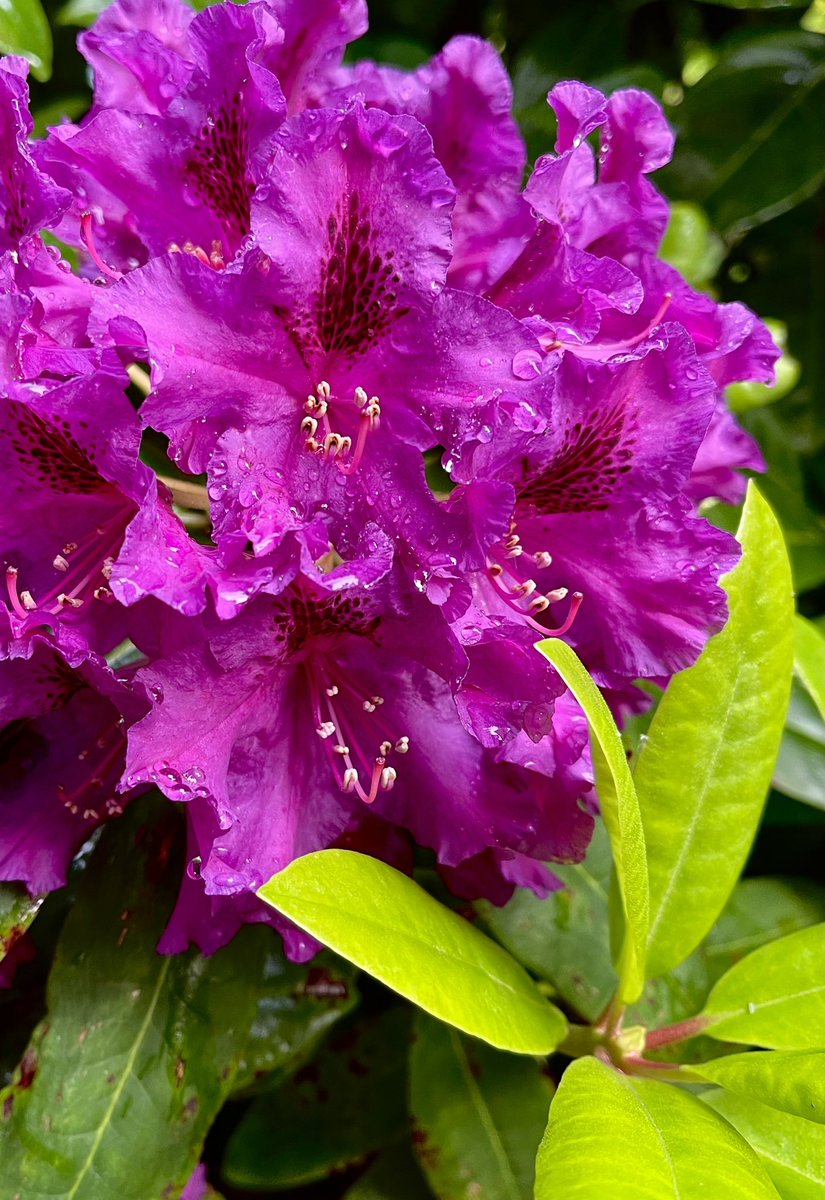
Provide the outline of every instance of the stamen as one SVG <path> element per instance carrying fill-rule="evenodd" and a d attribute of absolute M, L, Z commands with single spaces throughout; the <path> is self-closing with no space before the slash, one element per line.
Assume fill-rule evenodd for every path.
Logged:
<path fill-rule="evenodd" d="M 117 281 L 123 278 L 122 273 L 111 268 L 102 258 L 96 249 L 93 232 L 93 215 L 91 211 L 85 211 L 81 216 L 81 236 L 88 252 L 93 261 L 103 275 L 113 281 Z"/>
<path fill-rule="evenodd" d="M 583 594 L 579 591 L 572 594 L 570 607 L 567 618 L 562 625 L 554 629 L 542 628 L 542 632 L 545 637 L 555 637 L 564 635 L 571 627 L 576 617 L 583 600 Z"/>
<path fill-rule="evenodd" d="M 20 597 L 22 601 L 24 608 L 30 612 L 36 610 L 37 605 L 30 591 L 25 590 L 20 593 Z"/>
<path fill-rule="evenodd" d="M 539 551 L 533 555 L 534 562 L 541 569 L 549 568 L 552 564 L 552 556 L 546 551 Z"/>
<path fill-rule="evenodd" d="M 409 750 L 410 740 L 408 736 L 404 735 L 397 740 L 395 747 L 396 752 L 400 754 L 406 754 Z"/>
<path fill-rule="evenodd" d="M 349 792 L 358 784 L 358 771 L 354 768 L 348 768 L 344 773 L 342 786 L 342 790 Z"/>
<path fill-rule="evenodd" d="M 381 771 L 380 785 L 382 789 L 388 791 L 392 789 L 397 778 L 397 773 L 393 767 L 386 767 Z"/>
<path fill-rule="evenodd" d="M 67 571 L 69 567 L 69 561 L 63 556 L 59 554 L 55 556 L 53 563 L 53 567 L 62 572 Z"/>

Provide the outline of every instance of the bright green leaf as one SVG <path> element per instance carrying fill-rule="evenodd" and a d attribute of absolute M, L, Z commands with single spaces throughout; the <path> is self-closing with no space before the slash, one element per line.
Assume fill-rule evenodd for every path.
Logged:
<path fill-rule="evenodd" d="M 825 1123 L 825 1051 L 801 1050 L 797 1051 L 758 1051 L 725 1056 L 708 1062 L 693 1065 L 690 1070 L 697 1079 L 716 1084 L 735 1094 L 750 1097 L 758 1096 L 759 1102 L 807 1120 Z"/>
<path fill-rule="evenodd" d="M 723 631 L 710 640 L 696 664 L 673 678 L 656 712 L 636 763 L 634 777 L 643 819 L 648 857 L 651 910 L 647 966 L 651 977 L 670 970 L 691 953 L 715 922 L 740 875 L 756 831 L 781 740 L 790 689 L 793 654 L 792 630 L 793 602 L 790 569 L 781 531 L 768 505 L 751 484 L 738 533 L 744 556 L 724 581 L 731 615 Z"/>
<path fill-rule="evenodd" d="M 796 932 L 760 947 L 730 969 L 714 986 L 702 1013 L 709 1020 L 705 1032 L 714 1038 L 776 1049 L 809 1049 L 825 1047 L 825 924 L 819 924 Z"/>
<path fill-rule="evenodd" d="M 441 905 L 408 878 L 381 861 L 346 850 L 324 850 L 297 859 L 260 889 L 261 898 L 321 941 L 437 1017 L 500 1048 L 530 1054 L 549 1053 L 563 1039 L 567 1026 L 564 1016 L 544 999 L 522 967 L 505 951 L 456 914 Z"/>
<path fill-rule="evenodd" d="M 562 999 L 586 1021 L 595 1021 L 602 1013 L 616 988 L 616 976 L 610 962 L 607 914 L 608 890 L 612 862 L 608 837 L 602 822 L 598 822 L 584 862 L 576 865 L 552 864 L 552 869 L 565 886 L 541 900 L 530 889 L 517 889 L 511 900 L 501 908 L 483 900 L 475 905 L 485 924 L 508 950 L 533 973 L 551 983 Z"/>
<path fill-rule="evenodd" d="M 69 0 L 58 10 L 55 20 L 57 25 L 87 27 L 93 24 L 99 15 L 111 4 L 113 0 Z"/>
<path fill-rule="evenodd" d="M 38 80 L 45 81 L 51 76 L 53 49 L 51 31 L 40 0 L 3 0 L 0 4 L 0 53 L 15 54 L 24 57 L 31 65 L 32 72 Z"/>
<path fill-rule="evenodd" d="M 623 745 L 611 713 L 593 681 L 572 649 L 559 639 L 550 638 L 538 644 L 537 648 L 554 666 L 584 711 L 590 727 L 591 743 L 602 815 L 609 833 L 625 923 L 625 932 L 618 965 L 620 979 L 618 998 L 631 1003 L 641 994 L 645 980 L 645 950 L 648 934 L 649 892 L 644 835 L 636 792 Z"/>
<path fill-rule="evenodd" d="M 779 1112 L 756 1101 L 722 1091 L 703 1094 L 702 1099 L 739 1131 L 757 1153 L 782 1200 L 821 1200 L 825 1190 L 825 1149 L 822 1127 L 814 1122 Z"/>
<path fill-rule="evenodd" d="M 709 1110 L 695 1097 L 673 1085 L 622 1075 L 594 1058 L 580 1058 L 567 1069 L 552 1104 L 549 1123 L 538 1154 L 536 1200 L 708 1200 L 776 1200 L 777 1194 L 756 1156 L 743 1139 L 722 1120 L 708 1120 Z"/>
<path fill-rule="evenodd" d="M 532 1200 L 536 1153 L 547 1119 L 552 1091 L 537 1062 L 492 1049 L 484 1043 L 464 1037 L 446 1025 L 422 1016 L 417 1022 L 410 1067 L 411 1108 L 415 1131 L 415 1143 L 424 1172 L 439 1200 L 461 1200 L 474 1195 L 490 1200 Z"/>
<path fill-rule="evenodd" d="M 805 686 L 815 703 L 821 717 L 825 722 L 825 637 L 815 624 L 797 614 L 794 625 L 794 669 L 797 676 Z"/>
<path fill-rule="evenodd" d="M 673 265 L 687 281 L 697 286 L 706 283 L 714 277 L 725 256 L 725 247 L 720 238 L 713 232 L 706 214 L 697 205 L 684 202 L 676 202 L 671 205 L 669 221 L 659 253 L 660 257 Z"/>
<path fill-rule="evenodd" d="M 407 1009 L 395 1008 L 338 1031 L 322 1048 L 315 1061 L 275 1091 L 256 1097 L 230 1138 L 221 1170 L 227 1182 L 238 1188 L 285 1189 L 311 1182 L 360 1162 L 381 1147 L 401 1138 L 408 1129 L 406 1094 L 410 1015 Z"/>

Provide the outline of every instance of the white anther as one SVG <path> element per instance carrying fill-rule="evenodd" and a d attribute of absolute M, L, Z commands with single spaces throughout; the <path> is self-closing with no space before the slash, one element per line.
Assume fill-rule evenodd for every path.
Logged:
<path fill-rule="evenodd" d="M 550 601 L 544 596 L 538 596 L 529 602 L 529 610 L 535 612 L 543 612 L 549 607 Z"/>
<path fill-rule="evenodd" d="M 536 585 L 535 581 L 531 579 L 527 579 L 518 585 L 513 589 L 515 594 L 525 597 L 530 596 L 536 589 Z"/>
<path fill-rule="evenodd" d="M 93 809 L 86 809 L 83 813 L 83 818 L 89 820 L 96 820 L 100 817 L 97 811 Z"/>
<path fill-rule="evenodd" d="M 520 544 L 520 539 L 519 534 L 513 533 L 505 540 L 505 548 L 509 550 Z"/>
<path fill-rule="evenodd" d="M 562 600 L 566 598 L 568 594 L 568 589 L 565 587 L 561 587 L 547 593 L 546 594 L 546 598 L 551 604 Z"/>
<path fill-rule="evenodd" d="M 365 712 L 369 713 L 373 713 L 376 709 L 376 705 L 370 701 L 368 699 L 362 703 L 362 707 Z"/>
<path fill-rule="evenodd" d="M 354 392 L 354 401 L 359 408 L 363 408 L 368 402 L 368 394 L 362 387 L 358 386 Z"/>
<path fill-rule="evenodd" d="M 494 577 L 498 577 L 503 574 L 504 568 L 500 564 L 496 563 L 490 563 L 488 567 L 489 574 Z"/>
<path fill-rule="evenodd" d="M 309 438 L 313 438 L 318 428 L 318 422 L 312 416 L 307 416 L 302 419 L 300 427 L 302 433 L 306 435 Z"/>
<path fill-rule="evenodd" d="M 100 600 L 108 600 L 112 595 L 111 590 L 104 586 L 102 586 L 95 589 L 93 594 L 95 599 Z"/>
<path fill-rule="evenodd" d="M 406 735 L 401 737 L 396 741 L 395 748 L 396 752 L 400 754 L 405 754 L 408 752 L 410 739 Z"/>
<path fill-rule="evenodd" d="M 100 572 L 105 579 L 109 580 L 113 572 L 114 565 L 114 561 L 112 557 L 108 557 L 104 559 Z"/>
<path fill-rule="evenodd" d="M 350 749 L 346 744 L 338 743 L 333 748 L 334 752 L 342 756 L 348 756 L 350 753 Z"/>
<path fill-rule="evenodd" d="M 326 689 L 326 695 L 331 698 L 333 698 L 339 694 L 339 689 L 337 685 L 333 685 Z"/>
<path fill-rule="evenodd" d="M 344 773 L 343 778 L 342 789 L 347 792 L 352 790 L 358 784 L 358 771 L 354 768 L 348 768 Z"/>
<path fill-rule="evenodd" d="M 336 732 L 335 724 L 331 721 L 327 721 L 322 723 L 316 728 L 316 732 L 321 739 L 326 739 L 331 736 Z"/>
<path fill-rule="evenodd" d="M 23 605 L 28 611 L 36 611 L 37 605 L 30 591 L 25 590 L 20 593 L 20 599 Z M 65 598 L 62 596 L 58 598 L 61 601 Z"/>
<path fill-rule="evenodd" d="M 540 569 L 547 569 L 552 563 L 552 556 L 546 551 L 541 551 L 534 554 L 533 557 L 536 564 Z"/>
<path fill-rule="evenodd" d="M 523 554 L 523 547 L 519 544 L 509 549 L 506 555 L 507 559 L 519 557 Z"/>
<path fill-rule="evenodd" d="M 63 548 L 62 553 L 64 556 L 68 556 L 74 552 L 77 548 L 77 543 L 69 542 Z"/>
<path fill-rule="evenodd" d="M 371 697 L 372 703 L 378 706 L 383 705 L 385 699 L 379 695 L 374 695 L 376 696 Z"/>
<path fill-rule="evenodd" d="M 397 773 L 393 767 L 386 767 L 381 771 L 380 785 L 382 789 L 387 791 L 391 790 L 397 778 Z"/>
<path fill-rule="evenodd" d="M 389 755 L 393 748 L 392 743 L 388 741 L 383 741 L 379 748 L 379 753 L 381 758 L 385 758 Z"/>
<path fill-rule="evenodd" d="M 331 389 L 330 385 L 327 381 L 323 380 L 316 386 L 316 395 L 322 400 L 329 400 L 331 393 Z"/>
<path fill-rule="evenodd" d="M 66 558 L 59 554 L 54 557 L 53 564 L 54 568 L 62 572 L 68 571 L 69 564 Z"/>

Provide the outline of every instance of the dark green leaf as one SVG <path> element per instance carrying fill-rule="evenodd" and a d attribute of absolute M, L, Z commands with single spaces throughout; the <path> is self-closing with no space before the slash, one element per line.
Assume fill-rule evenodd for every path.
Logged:
<path fill-rule="evenodd" d="M 591 1057 L 576 1060 L 565 1073 L 551 1107 L 549 1124 L 538 1154 L 536 1200 L 639 1200 L 640 1196 L 664 1200 L 776 1200 L 776 1192 L 754 1152 L 724 1120 L 707 1121 L 708 1109 L 698 1099 L 673 1085 L 623 1075 Z"/>
<path fill-rule="evenodd" d="M 671 191 L 675 182 L 680 194 L 701 204 L 716 226 L 730 242 L 755 226 L 774 218 L 813 194 L 825 179 L 825 171 L 820 148 L 821 114 L 825 89 L 825 60 L 820 38 L 802 32 L 772 34 L 737 42 L 701 80 L 687 91 L 676 115 L 682 130 L 674 165 L 668 176 Z"/>
<path fill-rule="evenodd" d="M 795 680 L 793 685 L 787 721 L 773 778 L 774 787 L 786 795 L 825 810 L 825 725 L 810 694 Z"/>
<path fill-rule="evenodd" d="M 183 859 L 177 852 L 178 814 L 165 802 L 136 803 L 122 819 L 107 827 L 79 885 L 76 900 L 63 927 L 49 981 L 47 1018 L 35 1033 L 14 1083 L 1 1100 L 4 1179 L 10 1195 L 32 1200 L 59 1197 L 65 1200 L 145 1200 L 149 1197 L 177 1196 L 197 1163 L 205 1134 L 243 1067 L 248 1031 L 256 1017 L 257 985 L 275 932 L 263 926 L 245 929 L 229 946 L 208 959 L 194 952 L 168 957 L 154 951 L 173 904 Z"/>
<path fill-rule="evenodd" d="M 502 908 L 480 901 L 476 906 L 486 925 L 509 951 L 535 974 L 551 983 L 563 1000 L 585 1020 L 594 1022 L 605 1008 L 616 987 L 616 976 L 610 961 L 607 910 L 611 860 L 609 841 L 603 823 L 599 821 L 583 864 L 568 866 L 553 864 L 552 869 L 565 887 L 542 900 L 527 889 L 518 889 L 510 901 Z"/>
<path fill-rule="evenodd" d="M 300 857 L 261 888 L 258 895 L 305 930 L 430 1013 L 501 1048 L 529 1054 L 551 1052 L 565 1036 L 567 1026 L 563 1015 L 545 1000 L 522 967 L 501 948 L 452 911 L 437 902 L 410 879 L 377 859 L 345 850 L 326 850 Z"/>
<path fill-rule="evenodd" d="M 426 1184 L 411 1148 L 407 1143 L 385 1150 L 345 1194 L 344 1200 L 432 1200 L 432 1194 Z"/>
<path fill-rule="evenodd" d="M 725 580 L 731 614 L 723 631 L 711 639 L 695 666 L 675 676 L 661 701 L 635 765 L 634 778 L 644 825 L 650 883 L 651 914 L 648 953 L 649 975 L 668 972 L 691 953 L 717 919 L 741 872 L 758 825 L 781 739 L 790 689 L 793 659 L 793 598 L 790 568 L 781 532 L 771 510 L 751 483 L 738 532 L 744 556 Z"/>
<path fill-rule="evenodd" d="M 418 1019 L 411 1060 L 411 1100 L 415 1144 L 422 1167 L 438 1200 L 463 1200 L 470 1195 L 492 1200 L 532 1200 L 536 1153 L 546 1122 L 552 1091 L 537 1062 L 498 1051 L 443 1024 L 423 1016 Z"/>
<path fill-rule="evenodd" d="M 762 945 L 825 920 L 825 890 L 807 881 L 764 877 L 743 879 L 737 884 L 725 910 L 708 936 L 703 947 L 714 982 L 737 962 Z"/>
<path fill-rule="evenodd" d="M 378 1017 L 371 1017 L 334 1034 L 316 1058 L 273 1093 L 257 1096 L 231 1137 L 223 1164 L 223 1175 L 232 1186 L 260 1189 L 285 1189 L 320 1178 L 361 1161 L 380 1147 L 400 1139 L 408 1128 L 406 1085 L 410 1022 L 409 1010 L 394 1008 Z"/>

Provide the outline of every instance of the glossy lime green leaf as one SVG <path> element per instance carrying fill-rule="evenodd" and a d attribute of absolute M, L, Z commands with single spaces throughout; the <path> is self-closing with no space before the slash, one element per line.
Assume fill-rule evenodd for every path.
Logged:
<path fill-rule="evenodd" d="M 825 722 L 825 637 L 818 627 L 802 616 L 796 615 L 794 625 L 794 670 L 814 701 L 821 717 Z"/>
<path fill-rule="evenodd" d="M 316 1180 L 360 1162 L 381 1147 L 402 1138 L 407 1130 L 407 1064 L 410 1035 L 410 1012 L 395 1007 L 377 1017 L 371 1016 L 334 1033 L 315 1059 L 273 1093 L 257 1097 L 242 1118 L 229 1141 L 222 1168 L 224 1179 L 236 1188 L 287 1189 Z"/>
<path fill-rule="evenodd" d="M 484 901 L 475 905 L 486 926 L 505 947 L 533 973 L 552 984 L 559 996 L 585 1021 L 595 1021 L 605 1008 L 615 990 L 617 979 L 610 961 L 607 911 L 609 883 L 612 863 L 608 836 L 602 822 L 598 822 L 585 861 L 576 865 L 552 864 L 552 869 L 565 886 L 541 900 L 530 889 L 519 889 L 503 908 Z"/>
<path fill-rule="evenodd" d="M 261 979 L 277 935 L 266 926 L 249 927 L 209 959 L 193 951 L 173 956 L 159 956 L 155 948 L 173 907 L 183 864 L 179 813 L 167 803 L 148 800 L 134 803 L 124 817 L 107 827 L 83 875 L 59 939 L 48 986 L 47 1015 L 35 1033 L 14 1080 L 0 1099 L 0 1155 L 4 1194 L 32 1200 L 59 1197 L 64 1200 L 140 1200 L 167 1195 L 177 1197 L 197 1163 L 206 1133 L 237 1079 L 248 1069 L 249 1030 L 258 1019 Z"/>
<path fill-rule="evenodd" d="M 682 132 L 673 165 L 666 178 L 670 193 L 700 203 L 727 241 L 735 241 L 757 225 L 775 218 L 814 194 L 825 179 L 825 170 L 818 142 L 825 85 L 825 65 L 818 36 L 802 32 L 781 32 L 735 41 L 713 69 L 687 90 L 677 113 Z"/>
<path fill-rule="evenodd" d="M 761 1103 L 808 1120 L 825 1124 L 825 1051 L 811 1050 L 793 1051 L 759 1051 L 730 1055 L 707 1062 L 694 1065 L 691 1069 L 696 1078 L 722 1086 L 726 1090 L 745 1097 L 758 1097 Z"/>
<path fill-rule="evenodd" d="M 821 1200 L 825 1190 L 825 1157 L 822 1127 L 816 1123 L 780 1112 L 754 1100 L 722 1091 L 714 1091 L 703 1095 L 702 1099 L 739 1131 L 757 1153 L 782 1200 Z"/>
<path fill-rule="evenodd" d="M 9 952 L 18 940 L 27 930 L 37 913 L 42 902 L 42 898 L 32 899 L 23 885 L 12 883 L 1 883 L 0 888 L 0 961 Z"/>
<path fill-rule="evenodd" d="M 692 952 L 716 920 L 738 879 L 755 835 L 782 736 L 791 683 L 793 598 L 789 563 L 779 526 L 768 506 L 751 483 L 739 530 L 743 558 L 724 580 L 731 615 L 723 631 L 710 640 L 696 665 L 673 678 L 650 726 L 648 737 L 637 757 L 634 776 L 647 842 L 651 910 L 648 958 L 650 976 L 669 971 Z"/>
<path fill-rule="evenodd" d="M 825 724 L 812 697 L 798 680 L 794 678 L 784 734 L 773 776 L 773 787 L 788 796 L 820 809 L 825 809 Z"/>
<path fill-rule="evenodd" d="M 425 1181 L 410 1144 L 401 1144 L 385 1150 L 354 1184 L 345 1193 L 344 1200 L 433 1200 L 432 1194 Z"/>
<path fill-rule="evenodd" d="M 709 1110 L 693 1095 L 665 1083 L 622 1075 L 594 1058 L 580 1058 L 567 1069 L 552 1104 L 548 1126 L 538 1154 L 536 1200 L 671 1200 L 776 1200 L 777 1194 L 755 1154 L 743 1139 L 722 1119 L 708 1120 Z"/>
<path fill-rule="evenodd" d="M 438 1200 L 460 1200 L 475 1195 L 491 1200 L 532 1200 L 536 1152 L 545 1128 L 552 1090 L 537 1061 L 496 1050 L 424 1015 L 417 1022 L 410 1067 L 410 1089 L 415 1145 L 423 1169 Z"/>
<path fill-rule="evenodd" d="M 32 72 L 38 80 L 45 81 L 51 76 L 53 49 L 51 31 L 40 0 L 4 0 L 0 5 L 0 53 L 21 55 L 30 63 Z"/>
<path fill-rule="evenodd" d="M 531 1054 L 548 1053 L 557 1046 L 567 1032 L 564 1016 L 545 1000 L 522 967 L 511 956 L 458 915 L 445 908 L 404 875 L 377 859 L 345 850 L 325 850 L 297 859 L 260 889 L 260 897 L 324 943 L 434 1015 L 501 1048 Z"/>
<path fill-rule="evenodd" d="M 602 814 L 610 836 L 625 925 L 625 930 L 618 965 L 620 979 L 618 993 L 620 1000 L 631 1002 L 640 996 L 645 980 L 645 950 L 648 934 L 649 906 L 649 890 L 644 836 L 638 800 L 622 742 L 610 711 L 593 681 L 572 649 L 560 640 L 551 638 L 536 645 L 554 666 L 584 711 L 590 727 L 592 750 Z"/>
<path fill-rule="evenodd" d="M 796 932 L 760 947 L 730 969 L 715 985 L 702 1012 L 708 1020 L 707 1033 L 715 1038 L 776 1049 L 808 1049 L 825 1048 L 825 925 L 819 924 Z"/>

